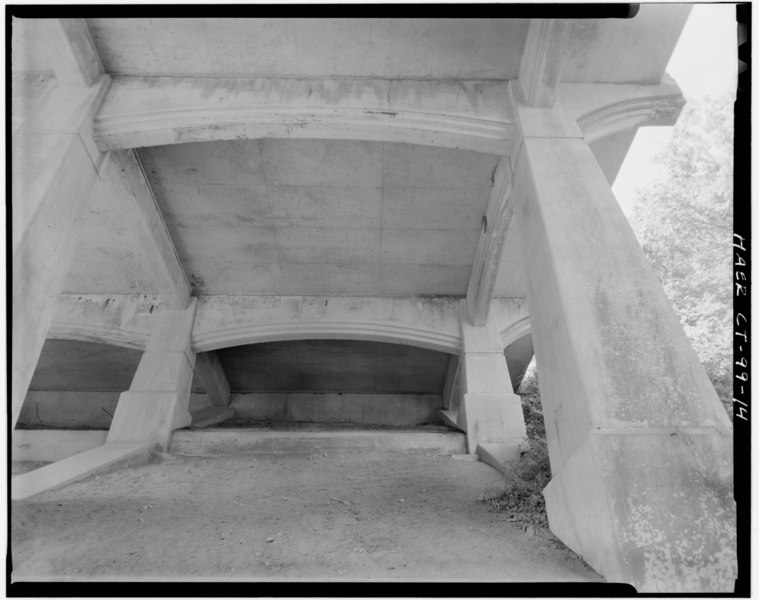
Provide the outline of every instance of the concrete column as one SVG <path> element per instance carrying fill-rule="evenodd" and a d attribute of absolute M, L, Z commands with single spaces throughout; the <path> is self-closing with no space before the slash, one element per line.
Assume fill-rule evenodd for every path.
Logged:
<path fill-rule="evenodd" d="M 516 219 L 524 240 L 523 255 L 528 277 L 528 297 L 553 479 L 544 491 L 551 531 L 610 581 L 631 583 L 640 592 L 730 592 L 736 576 L 735 523 L 732 477 L 732 434 L 730 422 L 579 128 L 558 106 L 552 109 L 527 108 L 517 89 L 511 88 L 519 137 L 513 159 Z"/>
<path fill-rule="evenodd" d="M 486 323 L 482 326 L 471 325 L 462 302 L 462 316 L 461 320 L 463 347 L 461 358 L 460 377 L 461 398 L 456 423 L 467 435 L 468 452 L 482 454 L 483 449 L 487 450 L 490 444 L 499 447 L 489 449 L 497 455 L 500 462 L 519 459 L 519 445 L 527 438 L 520 397 L 513 393 L 510 377 L 501 342 L 499 329 L 491 307 Z"/>
<path fill-rule="evenodd" d="M 105 158 L 93 145 L 90 134 L 93 114 L 99 105 L 108 84 L 108 77 L 102 76 L 91 88 L 71 88 L 54 85 L 12 138 L 13 290 L 12 313 L 12 426 L 15 426 L 50 324 L 55 303 L 71 265 L 93 187 L 99 179 L 98 172 Z"/>
<path fill-rule="evenodd" d="M 191 338 L 197 301 L 194 297 L 186 310 L 164 310 L 157 313 L 155 325 L 129 390 L 120 396 L 106 442 L 155 442 L 161 450 L 167 448 L 172 432 L 176 429 L 190 425 L 189 401 L 196 355 L 191 349 Z"/>

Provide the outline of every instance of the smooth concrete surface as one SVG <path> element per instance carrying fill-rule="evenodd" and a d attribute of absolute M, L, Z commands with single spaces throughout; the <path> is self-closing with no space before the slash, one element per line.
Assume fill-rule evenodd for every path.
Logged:
<path fill-rule="evenodd" d="M 202 431 L 190 431 L 182 430 L 174 432 L 169 449 L 171 453 L 194 455 L 207 455 L 243 452 L 257 454 L 268 454 L 310 452 L 346 452 L 372 449 L 415 454 L 444 455 L 462 454 L 466 452 L 464 434 L 449 432 L 444 433 L 415 431 L 399 432 L 370 430 L 358 431 L 274 431 L 266 429 L 211 429 Z"/>
<path fill-rule="evenodd" d="M 139 442 L 124 442 L 120 443 L 108 443 L 12 478 L 11 483 L 11 500 L 22 500 L 37 494 L 57 488 L 95 474 L 106 472 L 110 469 L 147 461 L 155 446 L 151 443 Z"/>
<path fill-rule="evenodd" d="M 515 163 L 516 214 L 525 242 L 523 256 L 527 267 L 532 337 L 537 359 L 553 482 L 547 490 L 549 522 L 553 531 L 580 555 L 600 557 L 595 568 L 607 577 L 632 583 L 642 592 L 732 592 L 737 572 L 735 548 L 735 504 L 732 491 L 732 428 L 728 418 L 655 275 L 643 253 L 586 141 L 562 111 L 532 109 L 522 105 L 515 93 L 519 130 L 525 136 Z M 581 535 L 572 534 L 575 524 L 594 531 Z M 698 534 L 684 525 L 698 522 Z M 599 519 L 601 503 L 608 515 Z"/>
<path fill-rule="evenodd" d="M 325 140 L 264 139 L 157 146 L 138 151 L 178 252 L 197 294 L 308 294 L 396 296 L 420 294 L 464 294 L 479 235 L 480 220 L 489 195 L 489 179 L 497 159 L 492 155 L 469 151 L 402 144 Z"/>
<path fill-rule="evenodd" d="M 12 372 L 11 424 L 15 425 L 51 321 L 56 297 L 62 290 L 63 282 L 72 264 L 75 249 L 82 232 L 80 224 L 99 176 L 98 169 L 105 158 L 86 143 L 87 135 L 80 135 L 80 129 L 87 127 L 108 83 L 106 76 L 91 88 L 80 90 L 54 88 L 46 95 L 13 138 L 12 158 L 13 196 L 11 200 L 13 211 L 12 247 L 13 273 L 12 353 L 14 357 Z"/>
<path fill-rule="evenodd" d="M 149 441 L 163 449 L 167 447 L 173 430 L 191 424 L 189 406 L 195 359 L 195 354 L 191 349 L 191 337 L 197 301 L 193 298 L 185 310 L 164 310 L 158 313 L 153 330 L 129 390 L 121 394 L 107 438 L 108 442 L 124 442 Z"/>
<path fill-rule="evenodd" d="M 48 427 L 59 428 L 87 428 L 107 430 L 110 426 L 119 398 L 120 392 L 116 391 L 30 391 L 27 395 L 20 413 L 17 425 L 23 427 L 44 428 Z"/>
<path fill-rule="evenodd" d="M 511 379 L 503 350 L 501 332 L 494 307 L 491 306 L 484 324 L 476 325 L 471 323 L 466 303 L 462 301 L 461 325 L 463 344 L 463 352 L 461 357 L 460 396 L 456 419 L 457 427 L 466 433 L 468 453 L 474 453 L 481 443 L 509 444 L 520 444 L 526 437 L 526 429 L 520 397 L 511 393 Z"/>
<path fill-rule="evenodd" d="M 244 421 L 343 423 L 411 427 L 423 424 L 440 424 L 437 411 L 441 405 L 440 394 L 418 394 L 336 393 L 329 394 L 307 393 L 233 393 L 231 406 L 235 411 L 235 420 Z"/>
<path fill-rule="evenodd" d="M 55 462 L 103 445 L 106 439 L 107 430 L 17 430 L 12 432 L 12 443 L 11 460 L 15 462 L 19 461 L 42 462 Z"/>

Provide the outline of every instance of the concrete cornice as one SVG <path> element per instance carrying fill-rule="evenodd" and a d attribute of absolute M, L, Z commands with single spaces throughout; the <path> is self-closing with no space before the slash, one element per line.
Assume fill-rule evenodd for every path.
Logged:
<path fill-rule="evenodd" d="M 586 139 L 590 143 L 622 131 L 642 126 L 674 125 L 685 102 L 679 87 L 671 78 L 667 77 L 662 83 L 653 85 L 607 84 L 564 83 L 559 86 L 559 100 L 568 114 L 575 118 L 580 126 Z"/>
<path fill-rule="evenodd" d="M 93 136 L 101 151 L 169 144 L 237 139 L 276 138 L 310 138 L 397 142 L 448 147 L 509 156 L 513 153 L 516 133 L 507 82 L 362 79 L 340 79 L 145 77 L 114 77 L 103 104 L 94 119 Z M 561 83 L 556 92 L 558 102 L 579 124 L 589 143 L 624 130 L 643 125 L 673 125 L 684 103 L 680 89 L 668 78 L 657 85 L 619 84 Z"/>
<path fill-rule="evenodd" d="M 514 128 L 506 104 L 506 82 L 346 79 L 279 79 L 128 77 L 115 77 L 113 85 L 94 123 L 95 139 L 101 149 L 106 150 L 190 142 L 264 137 L 342 139 L 412 143 L 479 151 L 496 154 L 510 154 Z"/>
<path fill-rule="evenodd" d="M 197 353 L 245 344 L 302 339 L 349 339 L 403 344 L 454 354 L 461 351 L 461 298 L 282 296 L 203 296 L 198 299 L 192 338 L 192 350 Z M 154 315 L 165 308 L 159 296 L 119 295 L 84 295 L 66 294 L 59 297 L 48 337 L 52 339 L 66 339 L 104 343 L 144 350 L 154 325 Z M 524 299 L 499 299 L 493 301 L 497 316 L 502 339 L 509 343 L 529 330 Z"/>

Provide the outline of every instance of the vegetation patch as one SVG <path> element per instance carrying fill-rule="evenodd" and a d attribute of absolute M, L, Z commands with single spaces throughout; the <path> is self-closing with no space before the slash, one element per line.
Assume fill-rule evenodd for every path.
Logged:
<path fill-rule="evenodd" d="M 526 527 L 547 528 L 548 524 L 544 499 L 542 492 L 551 478 L 544 422 L 536 373 L 533 365 L 526 375 L 520 388 L 520 394 L 527 430 L 528 444 L 520 458 L 513 468 L 513 473 L 509 478 L 509 490 L 496 497 L 482 497 L 483 501 L 490 503 L 494 510 L 507 513 L 512 521 Z"/>

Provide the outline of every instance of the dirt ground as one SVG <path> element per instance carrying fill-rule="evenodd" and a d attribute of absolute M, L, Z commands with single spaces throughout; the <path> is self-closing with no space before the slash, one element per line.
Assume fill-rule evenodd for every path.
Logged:
<path fill-rule="evenodd" d="M 439 456 L 356 451 L 289 455 L 244 454 L 200 457 L 161 455 L 150 463 L 91 478 L 11 505 L 11 546 L 14 580 L 106 580 L 110 579 L 309 580 L 347 580 L 602 581 L 601 577 L 546 530 L 526 531 L 509 520 L 508 513 L 495 513 L 479 497 L 501 493 L 505 485 L 502 475 L 485 464 Z M 26 469 L 16 465 L 15 473 Z"/>

